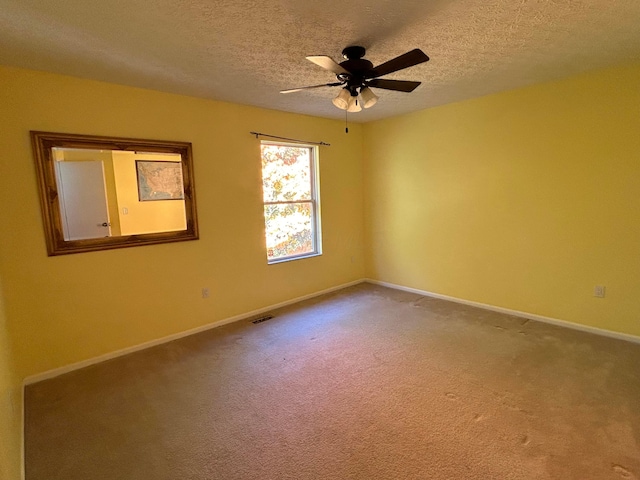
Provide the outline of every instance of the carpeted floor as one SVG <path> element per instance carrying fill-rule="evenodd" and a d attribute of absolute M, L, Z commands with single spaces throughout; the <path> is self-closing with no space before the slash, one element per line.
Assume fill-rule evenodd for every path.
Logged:
<path fill-rule="evenodd" d="M 255 325 L 245 320 L 29 386 L 26 391 L 26 480 L 136 480 L 425 479 L 433 480 L 456 479 L 640 479 L 640 346 L 385 288 L 364 284 L 273 312 L 274 319 Z"/>

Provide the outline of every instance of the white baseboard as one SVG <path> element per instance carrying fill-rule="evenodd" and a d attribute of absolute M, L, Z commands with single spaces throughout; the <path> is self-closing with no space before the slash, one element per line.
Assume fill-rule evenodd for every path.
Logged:
<path fill-rule="evenodd" d="M 365 282 L 386 287 L 444 300 L 506 314 L 563 327 L 630 342 L 640 344 L 640 337 L 633 335 L 599 328 L 575 323 L 567 321 L 525 312 L 495 306 L 431 292 L 386 282 L 370 279 L 365 279 Z"/>
<path fill-rule="evenodd" d="M 19 403 L 21 411 L 20 414 L 20 471 L 20 480 L 25 480 L 26 476 L 25 447 L 25 411 L 24 390 L 24 386 L 22 386 L 21 391 L 21 395 L 22 397 Z"/>
<path fill-rule="evenodd" d="M 343 284 L 248 312 L 223 319 L 198 327 L 95 357 L 71 364 L 26 377 L 23 381 L 23 385 L 28 385 L 56 377 L 60 375 L 108 360 L 205 331 L 214 328 L 258 315 L 276 309 L 365 282 L 400 290 L 471 306 L 541 322 L 640 344 L 640 337 L 623 333 L 575 323 L 553 318 L 472 301 L 372 279 L 361 279 Z"/>
<path fill-rule="evenodd" d="M 282 302 L 220 320 L 198 327 L 129 347 L 54 369 L 26 377 L 23 381 L 23 385 L 28 385 L 59 376 L 69 372 L 148 348 L 202 332 L 231 323 L 249 318 L 279 308 L 283 307 L 342 289 L 365 282 L 365 278 L 336 286 Z"/>

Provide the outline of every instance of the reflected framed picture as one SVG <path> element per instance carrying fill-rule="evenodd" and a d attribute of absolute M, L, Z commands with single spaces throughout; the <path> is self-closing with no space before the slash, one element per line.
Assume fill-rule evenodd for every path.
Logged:
<path fill-rule="evenodd" d="M 181 163 L 172 161 L 136 160 L 136 166 L 139 201 L 178 200 L 184 200 L 184 192 Z"/>

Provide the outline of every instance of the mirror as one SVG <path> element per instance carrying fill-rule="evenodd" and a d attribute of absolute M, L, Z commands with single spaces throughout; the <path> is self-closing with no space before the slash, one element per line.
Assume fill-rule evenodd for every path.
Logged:
<path fill-rule="evenodd" d="M 191 149 L 191 143 L 80 135 L 32 131 L 31 136 L 36 164 L 48 255 L 56 255 L 197 239 L 198 233 Z"/>

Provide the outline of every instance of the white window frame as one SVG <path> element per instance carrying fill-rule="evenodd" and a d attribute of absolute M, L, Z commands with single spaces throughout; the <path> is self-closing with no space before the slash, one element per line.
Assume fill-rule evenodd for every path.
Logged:
<path fill-rule="evenodd" d="M 263 221 L 265 222 L 264 239 L 266 248 L 266 219 L 264 216 L 264 206 L 269 205 L 282 205 L 300 203 L 310 203 L 312 212 L 312 222 L 311 220 L 312 233 L 313 251 L 306 253 L 273 259 L 269 259 L 267 249 L 267 262 L 269 265 L 318 256 L 322 255 L 321 209 L 320 204 L 319 172 L 318 151 L 318 146 L 299 143 L 291 143 L 261 140 L 261 145 L 270 145 L 286 147 L 305 148 L 309 149 L 310 163 L 310 167 L 311 199 L 301 201 L 265 202 L 263 197 Z M 260 153 L 261 157 L 261 165 L 262 163 L 262 153 Z M 261 180 L 262 178 L 262 168 L 261 170 Z"/>

